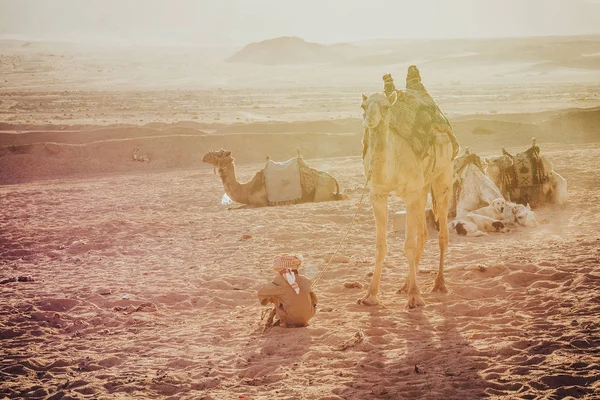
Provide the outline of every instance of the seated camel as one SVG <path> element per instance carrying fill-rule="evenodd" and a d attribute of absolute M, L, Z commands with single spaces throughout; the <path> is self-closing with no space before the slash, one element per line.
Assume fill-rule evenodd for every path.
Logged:
<path fill-rule="evenodd" d="M 339 200 L 346 200 L 347 196 L 339 192 L 339 183 L 333 176 L 326 172 L 308 166 L 302 156 L 298 153 L 296 166 L 299 170 L 299 178 L 301 189 L 299 198 L 289 202 L 274 202 L 269 199 L 265 169 L 259 170 L 250 181 L 241 184 L 237 179 L 235 169 L 234 159 L 231 155 L 231 151 L 222 150 L 218 151 L 210 151 L 204 155 L 203 162 L 213 165 L 222 181 L 226 194 L 235 202 L 249 206 L 258 207 L 273 205 Z M 278 188 L 271 188 L 271 191 L 275 190 Z"/>
<path fill-rule="evenodd" d="M 454 170 L 453 177 L 453 195 L 451 199 L 450 212 L 450 216 L 462 217 L 470 212 L 492 204 L 494 200 L 503 197 L 499 190 L 489 177 L 484 174 L 484 165 L 481 157 L 473 153 L 467 148 L 464 154 L 455 159 L 453 165 Z"/>
<path fill-rule="evenodd" d="M 493 205 L 504 204 L 503 210 L 504 216 L 496 215 L 494 217 L 506 224 L 514 224 L 526 227 L 534 227 L 538 224 L 534 213 L 529 206 L 520 205 L 513 202 L 502 202 L 503 197 L 498 188 L 490 178 L 484 172 L 486 163 L 479 156 L 473 153 L 467 148 L 464 154 L 458 157 L 454 161 L 453 195 L 451 201 L 450 216 L 459 219 L 464 217 L 468 214 Z"/>
<path fill-rule="evenodd" d="M 540 151 L 533 138 L 531 148 L 514 156 L 502 148 L 503 155 L 486 158 L 487 166 L 486 173 L 501 191 L 504 197 L 515 202 L 524 204 L 531 203 L 534 207 L 542 205 L 548 202 L 559 205 L 563 204 L 568 200 L 567 181 L 560 175 L 554 171 L 551 162 L 545 157 L 540 155 Z"/>

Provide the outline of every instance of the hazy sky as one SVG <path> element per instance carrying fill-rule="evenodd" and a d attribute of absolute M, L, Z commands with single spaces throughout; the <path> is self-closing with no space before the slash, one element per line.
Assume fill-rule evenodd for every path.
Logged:
<path fill-rule="evenodd" d="M 238 45 L 280 36 L 298 36 L 310 41 L 326 43 L 379 38 L 432 38 L 530 36 L 588 34 L 600 34 L 600 0 L 322 0 L 47 0 L 0 0 L 0 34 L 21 36 L 31 39 L 119 42 L 125 44 L 159 44 L 183 42 L 193 44 L 231 44 Z"/>

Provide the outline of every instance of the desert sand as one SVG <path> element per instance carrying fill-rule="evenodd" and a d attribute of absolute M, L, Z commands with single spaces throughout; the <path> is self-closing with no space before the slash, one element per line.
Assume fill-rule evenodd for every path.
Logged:
<path fill-rule="evenodd" d="M 448 294 L 429 293 L 437 270 L 437 232 L 431 232 L 418 277 L 426 307 L 406 310 L 406 295 L 396 293 L 407 273 L 402 234 L 388 229 L 389 250 L 381 286 L 381 306 L 367 307 L 356 304 L 365 289 L 345 288 L 344 283 L 368 284 L 374 261 L 375 225 L 368 200 L 358 209 L 364 183 L 361 160 L 360 93 L 381 89 L 381 74 L 391 72 L 400 84 L 408 64 L 330 70 L 321 66 L 245 66 L 202 64 L 185 50 L 172 50 L 169 59 L 148 51 L 152 64 L 139 54 L 139 63 L 126 62 L 125 52 L 3 41 L 0 97 L 0 280 L 30 276 L 33 280 L 0 284 L 0 395 L 9 398 L 108 398 L 231 399 L 343 399 L 600 398 L 600 169 L 600 81 L 596 70 L 554 70 L 541 74 L 500 65 L 467 81 L 462 68 L 421 67 L 423 81 L 450 118 L 461 145 L 484 155 L 498 154 L 503 146 L 514 153 L 526 149 L 532 136 L 569 185 L 570 200 L 564 207 L 548 206 L 535 210 L 541 226 L 477 238 L 451 236 L 446 262 Z M 223 147 L 234 152 L 239 181 L 247 181 L 263 166 L 266 155 L 281 162 L 301 151 L 309 164 L 335 175 L 349 200 L 251 209 L 232 209 L 220 203 L 224 188 L 210 166 L 200 162 L 205 152 Z M 263 333 L 256 291 L 272 277 L 271 260 L 281 252 L 299 252 L 305 257 L 301 272 L 313 279 L 325 266 L 349 228 L 349 236 L 315 288 L 320 300 L 317 314 L 306 328 L 271 328 Z M 150 163 L 131 160 L 133 148 L 150 157 Z M 402 200 L 392 198 L 390 212 L 403 210 Z"/>

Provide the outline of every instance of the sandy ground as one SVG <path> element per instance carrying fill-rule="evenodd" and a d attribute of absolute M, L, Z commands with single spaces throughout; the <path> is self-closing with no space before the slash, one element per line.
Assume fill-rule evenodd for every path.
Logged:
<path fill-rule="evenodd" d="M 368 285 L 374 261 L 374 222 L 370 205 L 364 203 L 344 245 L 315 288 L 320 300 L 318 312 L 307 328 L 261 330 L 256 290 L 271 278 L 270 260 L 279 252 L 300 252 L 306 260 L 301 272 L 313 279 L 325 266 L 351 223 L 363 188 L 358 111 L 346 111 L 344 100 L 331 108 L 340 118 L 323 117 L 318 93 L 327 92 L 326 102 L 334 97 L 332 88 L 305 89 L 295 100 L 305 105 L 295 118 L 282 106 L 273 114 L 280 123 L 262 124 L 263 119 L 235 120 L 236 113 L 247 111 L 226 92 L 211 107 L 227 109 L 223 122 L 186 116 L 174 124 L 164 107 L 151 121 L 133 121 L 140 108 L 159 103 L 172 104 L 169 92 L 146 91 L 78 92 L 79 102 L 92 104 L 67 113 L 50 109 L 60 102 L 40 100 L 38 96 L 59 96 L 54 82 L 42 92 L 1 89 L 3 115 L 0 145 L 0 279 L 30 275 L 34 281 L 0 284 L 0 396 L 11 398 L 102 398 L 234 399 L 243 394 L 253 399 L 337 399 L 600 398 L 600 232 L 599 109 L 571 110 L 571 106 L 599 106 L 596 94 L 579 105 L 575 89 L 571 97 L 539 104 L 533 111 L 553 111 L 539 114 L 474 114 L 480 110 L 455 100 L 447 105 L 472 113 L 452 118 L 461 144 L 484 154 L 498 153 L 502 145 L 515 152 L 525 149 L 534 134 L 543 152 L 569 182 L 570 202 L 564 206 L 537 209 L 540 227 L 473 239 L 452 235 L 447 260 L 447 294 L 430 294 L 437 267 L 437 241 L 432 231 L 418 277 L 426 307 L 407 311 L 405 295 L 396 293 L 407 271 L 402 249 L 403 235 L 389 229 L 389 250 L 381 286 L 382 306 L 371 308 L 355 304 L 365 289 L 344 288 L 346 281 Z M 312 166 L 332 172 L 349 198 L 344 201 L 229 211 L 220 201 L 224 188 L 209 166 L 201 164 L 202 153 L 218 147 L 231 148 L 238 164 L 238 180 L 249 180 L 262 166 L 267 153 L 280 161 L 294 155 L 298 146 Z M 132 162 L 130 153 L 135 146 L 151 158 L 150 163 Z M 508 109 L 505 97 L 485 103 L 497 110 Z M 198 98 L 208 101 L 202 92 L 190 92 L 186 109 Z M 391 199 L 390 211 L 404 209 L 400 199 Z M 544 88 L 548 96 L 564 84 Z M 208 109 L 198 106 L 199 116 Z"/>

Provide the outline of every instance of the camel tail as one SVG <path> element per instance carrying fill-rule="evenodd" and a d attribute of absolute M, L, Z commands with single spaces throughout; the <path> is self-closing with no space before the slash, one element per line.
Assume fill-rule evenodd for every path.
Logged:
<path fill-rule="evenodd" d="M 335 200 L 344 200 L 348 199 L 348 196 L 344 194 L 341 194 L 340 191 L 339 183 L 335 177 L 332 178 L 334 179 L 336 186 L 336 192 L 333 196 Z"/>

